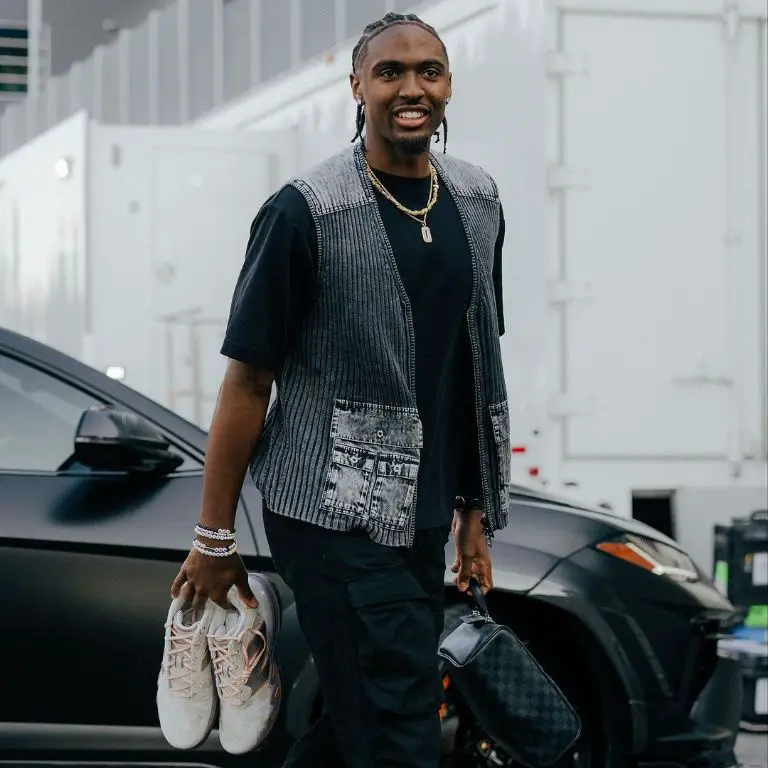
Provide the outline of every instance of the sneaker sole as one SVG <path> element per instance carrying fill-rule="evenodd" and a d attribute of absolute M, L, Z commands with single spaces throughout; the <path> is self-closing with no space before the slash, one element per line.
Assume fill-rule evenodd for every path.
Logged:
<path fill-rule="evenodd" d="M 280 594 L 270 579 L 260 573 L 251 573 L 248 581 L 252 579 L 269 600 L 272 614 L 275 618 L 275 625 L 271 630 L 267 626 L 267 647 L 269 655 L 269 663 L 275 667 L 275 675 L 278 687 L 277 704 L 271 718 L 264 735 L 259 744 L 268 736 L 274 725 L 282 703 L 283 685 L 283 678 L 277 653 L 277 639 L 283 624 L 283 602 L 280 598 Z"/>
<path fill-rule="evenodd" d="M 275 706 L 263 733 L 256 745 L 250 749 L 257 749 L 267 738 L 275 725 L 282 703 L 282 674 L 277 651 L 277 639 L 282 626 L 282 603 L 279 593 L 270 579 L 262 574 L 258 573 L 250 573 L 249 580 L 252 589 L 256 586 L 259 592 L 267 596 L 274 619 L 274 624 L 272 628 L 267 627 L 267 644 L 270 664 L 274 670 L 274 681 L 278 689 Z"/>

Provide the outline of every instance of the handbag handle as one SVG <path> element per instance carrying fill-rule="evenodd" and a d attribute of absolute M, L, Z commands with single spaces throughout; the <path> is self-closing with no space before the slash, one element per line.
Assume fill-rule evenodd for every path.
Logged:
<path fill-rule="evenodd" d="M 490 618 L 488 606 L 484 595 L 483 595 L 481 586 L 475 577 L 471 577 L 469 581 L 469 587 L 475 604 L 478 611 L 485 617 Z"/>

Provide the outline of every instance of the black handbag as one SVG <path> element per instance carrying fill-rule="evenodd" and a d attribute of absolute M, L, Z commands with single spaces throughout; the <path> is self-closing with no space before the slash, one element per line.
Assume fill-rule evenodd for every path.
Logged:
<path fill-rule="evenodd" d="M 471 578 L 470 585 L 475 605 L 471 614 L 461 617 L 459 625 L 444 637 L 438 650 L 439 656 L 448 663 L 447 675 L 487 735 L 516 761 L 530 768 L 543 768 L 554 764 L 573 748 L 581 733 L 581 722 L 576 712 L 560 690 L 511 630 L 492 619 L 478 582 Z"/>

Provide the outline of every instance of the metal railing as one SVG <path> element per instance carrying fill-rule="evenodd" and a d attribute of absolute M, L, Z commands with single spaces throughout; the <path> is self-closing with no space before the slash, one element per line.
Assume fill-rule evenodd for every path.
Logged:
<path fill-rule="evenodd" d="M 0 118 L 0 156 L 7 154 L 80 110 L 85 110 L 95 119 L 106 124 L 180 125 L 244 94 L 263 83 L 317 57 L 333 54 L 334 49 L 359 34 L 365 24 L 389 11 L 406 11 L 424 3 L 417 0 L 200 0 L 179 0 L 165 9 L 153 11 L 140 27 L 123 30 L 111 44 L 97 47 L 89 58 L 72 66 L 64 75 L 47 79 L 39 93 L 31 93 L 25 98 L 8 106 Z"/>
<path fill-rule="evenodd" d="M 202 428 L 207 429 L 218 394 L 213 388 L 220 379 L 220 375 L 214 378 L 207 377 L 203 369 L 203 359 L 216 353 L 223 340 L 227 319 L 203 316 L 201 307 L 192 307 L 186 310 L 159 317 L 165 328 L 166 390 L 163 404 L 172 410 L 183 415 Z"/>

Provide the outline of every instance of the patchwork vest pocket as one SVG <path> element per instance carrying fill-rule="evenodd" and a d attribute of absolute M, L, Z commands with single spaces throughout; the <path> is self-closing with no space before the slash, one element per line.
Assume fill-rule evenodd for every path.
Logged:
<path fill-rule="evenodd" d="M 405 529 L 413 512 L 421 449 L 423 445 L 422 426 L 416 409 L 337 400 L 334 408 L 331 431 L 332 445 L 331 456 L 324 487 L 321 507 L 327 511 L 344 514 L 357 518 L 361 524 L 369 521 L 380 527 L 399 531 Z"/>
<path fill-rule="evenodd" d="M 502 508 L 508 506 L 508 487 L 511 483 L 511 457 L 509 411 L 507 400 L 489 407 L 497 459 Z"/>

